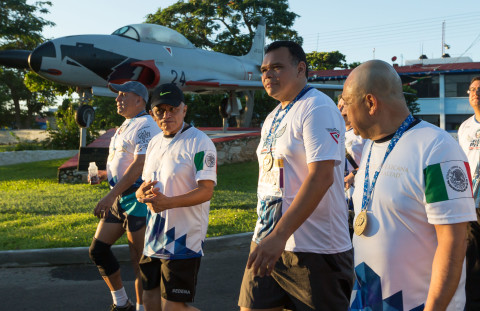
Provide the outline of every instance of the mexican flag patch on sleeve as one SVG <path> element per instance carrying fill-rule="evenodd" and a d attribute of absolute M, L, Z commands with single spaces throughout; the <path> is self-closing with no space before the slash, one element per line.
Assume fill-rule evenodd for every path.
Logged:
<path fill-rule="evenodd" d="M 472 183 L 469 166 L 468 162 L 460 161 L 448 161 L 428 166 L 424 169 L 425 193 L 427 203 L 431 203 L 462 198 L 471 198 L 473 194 L 472 191 Z"/>

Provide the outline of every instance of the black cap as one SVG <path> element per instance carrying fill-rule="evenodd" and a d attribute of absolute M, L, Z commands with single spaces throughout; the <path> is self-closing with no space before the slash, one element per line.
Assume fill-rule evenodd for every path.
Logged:
<path fill-rule="evenodd" d="M 176 85 L 171 83 L 166 83 L 168 84 L 163 84 L 156 88 L 153 92 L 151 99 L 151 106 L 152 110 L 156 105 L 166 104 L 174 107 L 178 107 L 184 101 L 184 97 L 183 93 Z"/>

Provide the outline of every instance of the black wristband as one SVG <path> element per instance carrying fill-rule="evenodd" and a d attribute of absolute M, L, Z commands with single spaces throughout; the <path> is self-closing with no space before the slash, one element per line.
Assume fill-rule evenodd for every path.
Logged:
<path fill-rule="evenodd" d="M 357 174 L 358 170 L 353 170 L 352 173 L 354 176 Z"/>

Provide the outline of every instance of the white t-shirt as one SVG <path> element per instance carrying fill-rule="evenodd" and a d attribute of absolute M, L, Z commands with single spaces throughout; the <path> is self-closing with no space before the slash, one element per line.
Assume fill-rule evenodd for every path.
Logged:
<path fill-rule="evenodd" d="M 367 226 L 362 236 L 354 235 L 353 240 L 356 279 L 351 302 L 351 310 L 370 310 L 387 306 L 395 310 L 423 310 L 430 284 L 433 260 L 437 246 L 437 238 L 434 224 L 451 224 L 476 220 L 470 182 L 467 171 L 467 159 L 455 140 L 446 132 L 426 122 L 422 121 L 405 132 L 386 160 L 379 174 L 370 204 L 367 209 Z M 372 141 L 366 143 L 359 171 L 355 178 L 354 206 L 356 216 L 361 212 L 366 162 Z M 373 143 L 369 168 L 369 181 L 371 185 L 374 173 L 382 162 L 390 141 Z M 447 310 L 463 310 L 465 302 L 465 270 L 463 270 L 461 279 L 456 292 Z"/>
<path fill-rule="evenodd" d="M 345 135 L 345 123 L 338 109 L 330 98 L 317 90 L 312 89 L 296 102 L 280 123 L 276 132 L 272 151 L 276 159 L 274 167 L 269 171 L 263 170 L 263 163 L 265 155 L 264 144 L 275 115 L 281 104 L 267 116 L 262 129 L 261 139 L 257 152 L 260 170 L 259 174 L 258 201 L 257 208 L 258 218 L 253 238 L 257 243 L 272 231 L 277 222 L 290 206 L 301 186 L 308 174 L 308 164 L 313 162 L 331 160 L 335 160 L 334 175 L 334 181 L 314 211 L 287 241 L 285 251 L 320 253 L 327 254 L 343 252 L 351 249 L 348 227 L 348 213 L 344 195 L 343 179 L 345 155 L 344 139 Z M 273 202 L 273 206 L 270 210 L 261 199 L 270 194 L 275 198 L 280 197 L 283 202 L 279 203 Z M 282 116 L 280 112 L 278 119 Z"/>
<path fill-rule="evenodd" d="M 473 116 L 468 119 L 462 123 L 459 129 L 458 133 L 458 137 L 459 143 L 461 147 L 467 156 L 470 167 L 470 172 L 472 177 L 473 183 L 473 189 L 474 197 L 476 201 L 476 207 L 479 208 L 480 206 L 480 123 L 476 121 L 474 114 Z"/>
<path fill-rule="evenodd" d="M 109 183 L 112 189 L 123 176 L 126 170 L 131 164 L 136 154 L 145 154 L 147 149 L 148 144 L 153 137 L 161 132 L 161 130 L 151 116 L 149 114 L 125 120 L 122 124 L 116 131 L 115 135 L 111 139 L 109 147 L 109 155 L 107 163 L 107 174 Z M 135 184 L 138 186 L 143 182 L 140 177 Z"/>
<path fill-rule="evenodd" d="M 195 128 L 187 126 L 173 138 L 167 138 L 162 135 L 158 135 L 152 139 L 148 147 L 145 164 L 142 176 L 144 180 L 154 180 L 159 181 L 156 185 L 160 192 L 169 197 L 182 195 L 196 189 L 200 180 L 213 180 L 216 184 L 216 150 L 214 144 L 206 134 Z M 144 249 L 143 253 L 147 256 L 165 259 L 183 259 L 203 256 L 202 246 L 207 232 L 210 200 L 199 205 L 169 209 L 156 214 L 148 210 Z"/>
<path fill-rule="evenodd" d="M 366 140 L 364 139 L 359 135 L 355 135 L 353 130 L 352 128 L 345 132 L 345 147 L 346 151 L 350 154 L 355 162 L 356 162 L 357 166 L 360 164 L 362 153 Z M 346 161 L 346 164 L 348 172 L 350 172 L 353 170 L 353 166 L 351 165 L 349 161 Z"/>
<path fill-rule="evenodd" d="M 355 135 L 352 127 L 345 133 L 345 147 L 346 151 L 351 155 L 357 166 L 359 166 L 361 159 L 364 146 L 367 140 L 362 138 L 360 135 Z M 346 168 L 345 175 L 346 176 L 355 169 L 347 159 L 345 163 Z M 354 188 L 353 184 L 345 193 L 347 198 L 351 198 L 353 194 Z"/>

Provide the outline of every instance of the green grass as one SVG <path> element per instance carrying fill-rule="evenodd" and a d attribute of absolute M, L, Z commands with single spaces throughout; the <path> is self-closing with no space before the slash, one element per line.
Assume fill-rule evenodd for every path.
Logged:
<path fill-rule="evenodd" d="M 45 161 L 4 166 L 0 166 L 0 250 L 89 246 L 99 220 L 93 216 L 93 209 L 98 201 L 109 191 L 106 182 L 99 185 L 92 186 L 85 184 L 78 185 L 62 184 L 57 183 L 57 169 L 66 159 Z M 215 236 L 252 231 L 256 220 L 256 185 L 258 174 L 258 164 L 254 162 L 233 164 L 218 166 L 218 183 L 211 201 L 210 221 L 207 236 Z M 116 243 L 123 244 L 128 242 L 124 237 Z"/>

